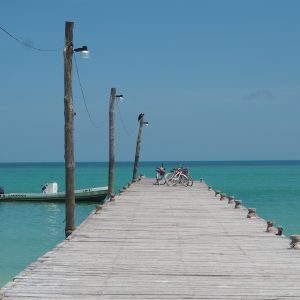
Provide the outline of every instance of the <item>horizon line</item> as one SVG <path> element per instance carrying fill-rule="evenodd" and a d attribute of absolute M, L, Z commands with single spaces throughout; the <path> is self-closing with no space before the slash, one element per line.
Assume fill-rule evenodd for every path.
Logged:
<path fill-rule="evenodd" d="M 157 160 L 141 160 L 140 163 L 149 162 L 171 163 L 174 162 L 264 162 L 262 161 L 273 162 L 285 161 L 287 162 L 300 161 L 300 159 L 242 159 L 238 160 L 163 160 L 165 161 Z M 46 163 L 57 163 L 61 164 L 62 163 L 66 163 L 63 161 L 19 161 L 15 162 L 0 162 L 0 164 L 28 164 L 33 163 L 31 164 Z M 108 163 L 108 161 L 86 161 L 82 160 L 84 161 L 76 161 L 75 164 L 78 163 Z M 123 160 L 114 161 L 117 163 L 134 163 L 134 161 L 128 160 L 129 161 Z"/>

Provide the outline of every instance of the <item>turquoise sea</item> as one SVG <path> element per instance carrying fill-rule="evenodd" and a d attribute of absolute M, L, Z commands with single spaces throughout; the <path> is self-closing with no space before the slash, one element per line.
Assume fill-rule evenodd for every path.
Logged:
<path fill-rule="evenodd" d="M 287 236 L 293 233 L 300 233 L 300 222 L 299 218 L 300 206 L 300 161 L 256 161 L 212 162 L 181 162 L 163 162 L 167 170 L 182 164 L 189 168 L 194 179 L 204 178 L 208 185 L 212 185 L 214 189 L 220 190 L 239 199 L 243 200 L 243 204 L 248 207 L 256 207 L 258 215 L 266 219 L 276 220 L 276 225 L 282 225 Z M 65 207 L 63 203 L 7 203 L 1 202 L 0 207 L 0 286 L 2 286 L 28 265 L 64 239 L 64 231 Z M 43 183 L 54 181 L 58 182 L 60 191 L 65 190 L 64 183 L 64 163 L 1 163 L 0 168 L 0 185 L 4 187 L 6 192 L 39 192 Z M 76 163 L 76 189 L 97 186 L 107 186 L 107 163 Z M 129 182 L 132 176 L 133 162 L 118 162 L 116 166 L 116 191 L 121 187 Z M 95 207 L 94 203 L 76 205 L 76 222 L 78 226 Z M 155 177 L 155 168 L 159 166 L 161 162 L 141 162 L 139 172 L 151 177 Z"/>

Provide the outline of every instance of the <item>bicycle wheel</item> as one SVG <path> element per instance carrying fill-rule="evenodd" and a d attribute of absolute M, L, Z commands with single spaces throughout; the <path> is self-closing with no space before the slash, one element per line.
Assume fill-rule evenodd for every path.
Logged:
<path fill-rule="evenodd" d="M 168 186 L 170 185 L 170 181 L 172 177 L 174 174 L 172 173 L 167 173 L 165 176 L 165 181 Z"/>
<path fill-rule="evenodd" d="M 189 175 L 187 176 L 189 181 L 188 184 L 188 186 L 192 186 L 193 184 L 193 178 Z"/>
<path fill-rule="evenodd" d="M 177 179 L 174 173 L 168 173 L 165 178 L 166 180 L 167 185 L 169 186 L 173 186 L 177 184 Z"/>
<path fill-rule="evenodd" d="M 171 180 L 171 184 L 174 186 L 178 184 L 180 179 L 180 176 L 178 175 L 174 175 Z"/>
<path fill-rule="evenodd" d="M 188 186 L 189 182 L 189 180 L 186 175 L 182 174 L 180 176 L 180 183 L 186 187 Z"/>

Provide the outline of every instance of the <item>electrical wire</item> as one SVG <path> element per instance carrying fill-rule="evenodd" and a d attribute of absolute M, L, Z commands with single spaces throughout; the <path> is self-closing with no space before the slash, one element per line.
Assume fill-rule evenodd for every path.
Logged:
<path fill-rule="evenodd" d="M 55 49 L 45 49 L 39 48 L 29 45 L 29 44 L 22 41 L 18 38 L 9 32 L 1 26 L 0 25 L 0 30 L 1 30 L 11 38 L 13 39 L 20 44 L 24 46 L 32 49 L 37 51 L 46 52 L 53 52 L 58 51 L 64 49 L 64 48 L 69 45 L 66 45 L 64 47 L 60 47 Z M 77 76 L 79 84 L 81 91 L 82 96 L 84 101 L 85 108 L 87 112 L 89 119 L 92 125 L 96 128 L 100 128 L 100 126 L 97 126 L 93 120 L 89 111 L 86 101 L 83 89 L 80 78 L 78 67 L 76 59 L 76 55 L 74 55 L 74 59 L 75 63 Z"/>
<path fill-rule="evenodd" d="M 61 47 L 54 49 L 45 49 L 39 48 L 29 45 L 29 44 L 22 41 L 18 38 L 12 34 L 2 27 L 0 25 L 0 30 L 1 30 L 5 33 L 10 37 L 19 43 L 24 46 L 32 49 L 37 51 L 44 52 L 53 52 L 58 51 L 63 49 L 65 47 Z"/>
<path fill-rule="evenodd" d="M 117 102 L 116 100 L 117 106 L 119 117 L 121 121 L 122 126 L 124 130 L 129 137 L 132 137 L 132 135 L 128 130 L 122 117 L 120 109 L 118 104 L 118 100 Z"/>
<path fill-rule="evenodd" d="M 4 28 L 0 25 L 0 30 L 1 30 L 11 38 L 13 39 L 20 44 L 24 46 L 32 49 L 37 51 L 46 52 L 53 52 L 58 51 L 63 49 L 65 47 L 61 47 L 54 49 L 44 49 L 35 47 L 24 42 L 9 32 Z M 78 66 L 76 58 L 76 55 L 74 55 L 74 59 L 76 68 L 76 72 L 81 92 L 83 100 L 84 100 L 84 105 L 90 121 L 92 125 L 96 128 L 100 128 L 100 126 L 97 126 L 93 120 L 90 113 L 87 105 L 85 96 L 81 82 L 80 76 L 79 73 Z M 128 131 L 126 127 L 123 119 L 117 101 L 117 106 L 119 114 L 120 119 L 125 132 L 128 136 L 132 136 L 130 132 Z"/>
<path fill-rule="evenodd" d="M 82 97 L 84 101 L 85 108 L 88 115 L 90 121 L 93 127 L 94 126 L 96 128 L 100 128 L 100 126 L 96 125 L 92 118 L 87 105 L 85 96 L 81 82 L 81 81 L 78 68 L 76 57 L 76 55 L 74 55 L 75 66 L 76 68 L 76 72 L 79 84 L 81 91 Z"/>

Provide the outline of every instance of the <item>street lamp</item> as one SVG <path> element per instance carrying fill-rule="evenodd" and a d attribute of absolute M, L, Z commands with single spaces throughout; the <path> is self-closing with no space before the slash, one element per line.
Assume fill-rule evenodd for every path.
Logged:
<path fill-rule="evenodd" d="M 81 58 L 85 59 L 89 59 L 90 57 L 90 53 L 87 46 L 82 46 L 82 47 L 74 49 L 72 50 L 75 52 L 79 52 L 79 53 L 81 57 Z"/>
<path fill-rule="evenodd" d="M 122 95 L 116 95 L 116 98 L 121 102 L 125 101 L 124 100 L 124 96 Z"/>

